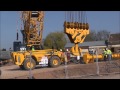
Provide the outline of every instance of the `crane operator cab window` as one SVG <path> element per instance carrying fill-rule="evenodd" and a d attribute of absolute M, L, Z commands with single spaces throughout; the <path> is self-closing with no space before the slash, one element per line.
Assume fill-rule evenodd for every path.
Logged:
<path fill-rule="evenodd" d="M 39 15 L 38 11 L 32 11 L 31 16 L 32 17 L 38 17 Z"/>
<path fill-rule="evenodd" d="M 20 51 L 26 51 L 26 47 L 25 46 L 21 46 L 20 49 Z"/>

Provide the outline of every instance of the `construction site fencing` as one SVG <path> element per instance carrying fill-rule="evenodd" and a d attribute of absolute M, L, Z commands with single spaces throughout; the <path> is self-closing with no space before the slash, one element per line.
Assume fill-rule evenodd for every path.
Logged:
<path fill-rule="evenodd" d="M 54 70 L 51 69 L 53 68 L 46 67 L 38 67 L 36 71 L 36 67 L 34 70 L 29 69 L 31 70 L 26 71 L 18 69 L 20 67 L 17 67 L 17 69 L 8 69 L 5 71 L 3 70 L 4 66 L 1 66 L 0 69 L 0 79 L 116 79 L 120 79 L 120 59 L 112 59 L 111 61 L 99 60 L 98 58 L 95 58 L 94 63 L 90 63 L 86 64 L 85 63 L 81 63 L 82 57 L 81 57 L 79 62 L 77 59 L 77 57 L 73 58 L 71 58 L 73 59 L 67 57 L 67 53 L 65 56 L 65 62 L 63 64 L 58 67 L 54 68 L 53 67 Z M 8 75 L 4 73 L 7 73 L 7 71 L 13 73 L 10 73 L 11 75 L 12 76 L 8 78 L 3 75 L 7 75 L 6 76 Z M 46 72 L 42 72 L 47 69 L 48 70 L 50 70 L 44 74 L 44 77 L 42 76 L 41 75 Z M 96 54 L 95 52 L 96 57 L 99 53 L 96 49 Z M 18 76 L 18 73 L 16 74 L 16 72 L 18 72 L 21 74 Z M 68 61 L 70 62 L 66 62 L 68 59 L 72 59 Z M 41 72 L 35 73 L 38 71 L 43 71 Z M 24 75 L 22 75 L 22 73 L 27 73 Z M 48 74 L 50 74 L 50 77 L 48 78 Z M 30 55 L 32 54 L 31 52 Z M 35 75 L 38 74 L 37 76 Z M 12 72 L 13 70 L 14 72 Z M 50 73 L 51 72 L 53 73 Z M 12 75 L 13 74 L 15 75 Z"/>

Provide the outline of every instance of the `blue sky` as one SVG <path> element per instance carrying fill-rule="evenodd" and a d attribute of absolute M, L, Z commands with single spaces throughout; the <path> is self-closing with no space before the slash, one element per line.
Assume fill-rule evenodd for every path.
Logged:
<path fill-rule="evenodd" d="M 18 11 L 0 11 L 0 48 L 6 48 L 7 50 L 11 47 L 13 47 L 13 43 L 16 39 L 16 35 L 17 29 L 18 27 L 19 33 L 19 40 L 22 40 L 22 36 L 20 32 L 21 25 L 20 20 L 20 13 L 19 15 Z M 88 22 L 90 26 L 90 30 L 97 30 L 95 31 L 102 30 L 106 30 L 111 32 L 112 33 L 116 33 L 120 32 L 120 12 L 118 11 L 86 11 L 87 17 L 87 22 Z M 65 11 L 45 11 L 44 25 L 43 38 L 45 38 L 50 32 L 61 31 L 63 30 L 63 24 L 65 20 Z M 17 23 L 18 20 L 18 25 Z"/>

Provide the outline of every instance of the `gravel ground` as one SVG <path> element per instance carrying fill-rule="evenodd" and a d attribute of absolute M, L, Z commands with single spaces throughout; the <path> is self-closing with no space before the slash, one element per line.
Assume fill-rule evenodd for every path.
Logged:
<path fill-rule="evenodd" d="M 98 62 L 98 67 L 96 61 L 95 63 L 83 64 L 74 64 L 72 63 L 65 66 L 66 65 L 62 65 L 56 68 L 52 68 L 44 67 L 45 68 L 38 66 L 33 70 L 29 71 L 21 70 L 18 66 L 11 63 L 5 65 L 1 67 L 1 71 L 2 71 L 1 75 L 1 79 L 33 79 L 31 78 L 36 79 L 120 79 L 120 60 L 115 60 L 111 62 L 111 63 L 107 61 L 108 62 Z"/>

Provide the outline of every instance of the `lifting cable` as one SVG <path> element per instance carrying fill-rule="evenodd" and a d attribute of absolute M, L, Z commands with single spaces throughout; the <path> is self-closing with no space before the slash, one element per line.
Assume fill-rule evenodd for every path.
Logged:
<path fill-rule="evenodd" d="M 85 21 L 87 24 L 87 14 L 85 10 Z"/>
<path fill-rule="evenodd" d="M 65 11 L 65 21 L 68 22 L 68 11 Z"/>
<path fill-rule="evenodd" d="M 66 23 L 68 20 L 68 11 L 66 11 L 66 15 L 65 17 L 66 19 Z"/>
<path fill-rule="evenodd" d="M 70 22 L 72 22 L 72 10 L 70 13 Z"/>
<path fill-rule="evenodd" d="M 72 19 L 72 11 L 70 11 L 70 23 Z"/>
<path fill-rule="evenodd" d="M 70 22 L 70 18 L 71 14 L 70 16 L 71 12 L 72 11 L 68 11 L 68 22 Z"/>
<path fill-rule="evenodd" d="M 65 11 L 65 22 L 66 20 L 66 15 L 67 11 Z"/>
<path fill-rule="evenodd" d="M 84 24 L 83 23 L 83 11 L 81 11 L 81 18 L 80 16 L 81 20 L 80 23 Z M 83 28 L 83 25 L 80 27 Z"/>
<path fill-rule="evenodd" d="M 74 12 L 75 16 L 74 14 L 75 18 L 75 22 L 77 22 L 77 11 Z"/>
<path fill-rule="evenodd" d="M 67 21 L 70 22 L 70 11 L 68 11 L 67 17 Z"/>
<path fill-rule="evenodd" d="M 85 10 L 83 13 L 83 23 L 85 23 Z"/>
<path fill-rule="evenodd" d="M 81 11 L 81 18 L 80 16 L 81 20 L 81 23 L 83 23 L 83 11 Z"/>
<path fill-rule="evenodd" d="M 72 13 L 72 22 L 74 22 L 74 10 Z"/>
<path fill-rule="evenodd" d="M 78 21 L 80 24 L 81 21 L 81 17 L 80 19 L 81 15 L 79 10 L 78 15 Z"/>
<path fill-rule="evenodd" d="M 76 12 L 77 16 L 76 14 L 77 19 L 76 17 L 76 22 L 80 23 L 79 22 L 79 11 Z"/>
<path fill-rule="evenodd" d="M 22 27 L 22 20 L 23 20 L 22 16 L 22 12 L 20 12 L 20 14 L 21 26 L 20 25 L 21 29 L 22 30 L 23 30 Z"/>
<path fill-rule="evenodd" d="M 65 14 L 65 21 L 69 23 L 67 25 L 71 27 L 71 26 L 74 27 L 72 26 L 77 25 L 78 28 L 80 24 L 80 28 L 87 29 L 88 29 L 87 19 L 86 12 L 87 11 L 66 11 Z M 78 24 L 79 24 L 79 25 L 78 26 Z"/>

